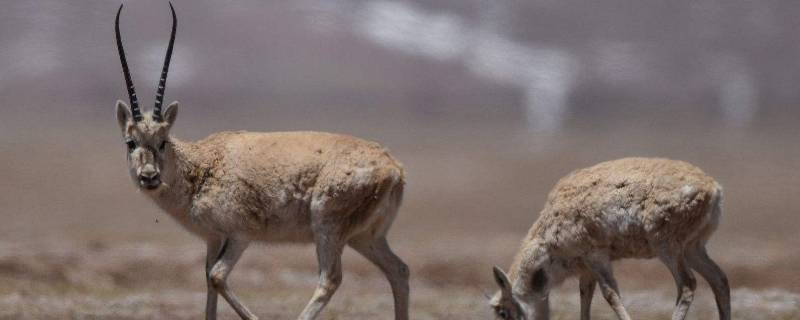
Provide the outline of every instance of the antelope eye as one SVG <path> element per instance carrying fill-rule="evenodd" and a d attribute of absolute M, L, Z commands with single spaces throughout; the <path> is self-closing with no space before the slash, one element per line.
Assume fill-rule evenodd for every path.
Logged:
<path fill-rule="evenodd" d="M 166 140 L 164 141 L 160 144 L 159 149 L 160 151 L 164 151 L 164 150 L 166 146 L 167 142 Z"/>
<path fill-rule="evenodd" d="M 136 147 L 136 143 L 132 140 L 128 140 L 125 142 L 129 151 L 131 151 L 135 149 Z"/>

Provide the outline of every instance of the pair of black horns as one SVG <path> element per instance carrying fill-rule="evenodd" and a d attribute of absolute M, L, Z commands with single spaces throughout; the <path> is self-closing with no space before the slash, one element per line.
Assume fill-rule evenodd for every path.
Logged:
<path fill-rule="evenodd" d="M 162 107 L 168 73 L 176 34 L 177 22 L 176 14 L 171 1 L 169 4 L 172 16 L 172 27 L 171 34 L 157 90 L 155 103 L 153 113 L 153 119 L 156 121 L 163 121 Z M 134 121 L 139 121 L 143 118 L 127 62 L 125 53 L 122 42 L 119 26 L 119 17 L 124 4 L 121 4 L 116 15 L 115 24 L 116 42 L 129 97 L 131 105 L 131 111 Z"/>

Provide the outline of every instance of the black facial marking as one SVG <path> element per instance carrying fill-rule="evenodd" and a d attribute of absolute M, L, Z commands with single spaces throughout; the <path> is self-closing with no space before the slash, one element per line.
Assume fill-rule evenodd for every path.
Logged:
<path fill-rule="evenodd" d="M 167 143 L 169 143 L 165 140 L 164 142 L 163 140 L 159 147 L 159 150 L 163 152 L 165 149 Z"/>
<path fill-rule="evenodd" d="M 125 142 L 129 152 L 132 152 L 137 146 L 135 142 L 136 141 L 130 140 L 126 140 Z"/>

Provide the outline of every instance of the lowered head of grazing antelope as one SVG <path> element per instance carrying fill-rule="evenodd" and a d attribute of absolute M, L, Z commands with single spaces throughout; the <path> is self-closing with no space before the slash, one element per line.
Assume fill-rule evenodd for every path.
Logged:
<path fill-rule="evenodd" d="M 162 185 L 162 171 L 170 142 L 169 132 L 176 118 L 178 109 L 178 102 L 172 102 L 162 113 L 162 107 L 168 71 L 175 38 L 176 26 L 176 17 L 174 9 L 170 2 L 170 7 L 173 20 L 172 30 L 160 79 L 157 89 L 156 101 L 153 111 L 142 113 L 128 66 L 122 43 L 119 26 L 119 18 L 123 5 L 119 7 L 115 21 L 116 43 L 123 70 L 130 102 L 130 106 L 121 100 L 116 103 L 117 119 L 127 151 L 127 158 L 131 177 L 139 188 L 145 190 L 156 190 Z"/>
<path fill-rule="evenodd" d="M 549 286 L 546 271 L 542 268 L 535 272 L 529 280 L 530 288 L 526 294 L 514 293 L 513 285 L 507 274 L 498 267 L 494 267 L 493 272 L 495 280 L 500 289 L 490 300 L 490 305 L 494 312 L 497 319 L 502 320 L 521 320 L 548 319 L 549 315 L 549 305 L 548 296 Z"/>
<path fill-rule="evenodd" d="M 398 212 L 405 182 L 403 166 L 377 143 L 346 135 L 317 132 L 220 132 L 196 142 L 180 141 L 169 134 L 177 115 L 177 102 L 161 110 L 170 59 L 175 38 L 176 18 L 172 9 L 173 25 L 153 112 L 141 112 L 126 61 L 119 30 L 120 5 L 116 21 L 116 39 L 130 102 L 117 101 L 117 117 L 127 149 L 130 173 L 138 188 L 181 225 L 206 242 L 206 320 L 216 320 L 218 296 L 222 296 L 242 319 L 257 319 L 227 284 L 227 279 L 240 257 L 253 241 L 313 243 L 316 247 L 319 281 L 313 295 L 298 319 L 316 320 L 342 281 L 341 255 L 346 245 L 355 250 L 380 269 L 390 284 L 394 298 L 395 320 L 408 320 L 409 284 L 409 268 L 389 247 L 386 236 Z"/>

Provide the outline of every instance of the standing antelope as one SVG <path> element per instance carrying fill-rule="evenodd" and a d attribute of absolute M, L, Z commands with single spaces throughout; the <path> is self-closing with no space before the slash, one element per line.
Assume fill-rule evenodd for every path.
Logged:
<path fill-rule="evenodd" d="M 693 297 L 696 283 L 691 271 L 696 271 L 706 279 L 714 292 L 720 320 L 731 320 L 729 287 L 726 275 L 706 253 L 705 244 L 717 227 L 721 213 L 722 190 L 716 181 L 696 167 L 684 162 L 664 159 L 628 158 L 604 163 L 577 171 L 561 179 L 550 193 L 539 218 L 530 229 L 507 275 L 498 267 L 494 267 L 494 277 L 501 290 L 489 301 L 497 317 L 506 320 L 526 320 L 549 319 L 549 290 L 571 275 L 578 275 L 579 279 L 582 320 L 590 320 L 590 307 L 596 283 L 600 286 L 603 295 L 620 320 L 631 319 L 621 302 L 619 291 L 611 270 L 611 261 L 623 258 L 658 258 L 670 269 L 678 288 L 678 296 L 672 320 L 685 319 Z"/>
<path fill-rule="evenodd" d="M 131 105 L 117 101 L 117 118 L 125 141 L 130 174 L 138 188 L 189 231 L 207 242 L 206 266 L 207 286 L 206 319 L 215 319 L 218 293 L 224 298 L 242 319 L 258 319 L 240 302 L 225 280 L 251 241 L 313 242 L 316 246 L 319 268 L 319 282 L 313 295 L 298 319 L 316 319 L 342 281 L 341 254 L 347 244 L 378 267 L 389 280 L 394 298 L 395 319 L 408 320 L 409 270 L 405 263 L 392 252 L 386 240 L 386 235 L 397 213 L 403 193 L 404 173 L 401 165 L 378 144 L 348 136 L 316 132 L 291 132 L 269 133 L 222 132 L 195 143 L 181 141 L 168 134 L 177 117 L 178 102 L 171 103 L 162 114 L 161 108 L 176 29 L 175 11 L 170 3 L 173 25 L 153 112 L 142 112 L 139 106 L 120 37 L 119 26 L 120 6 L 116 16 L 115 28 L 117 45 Z"/>

